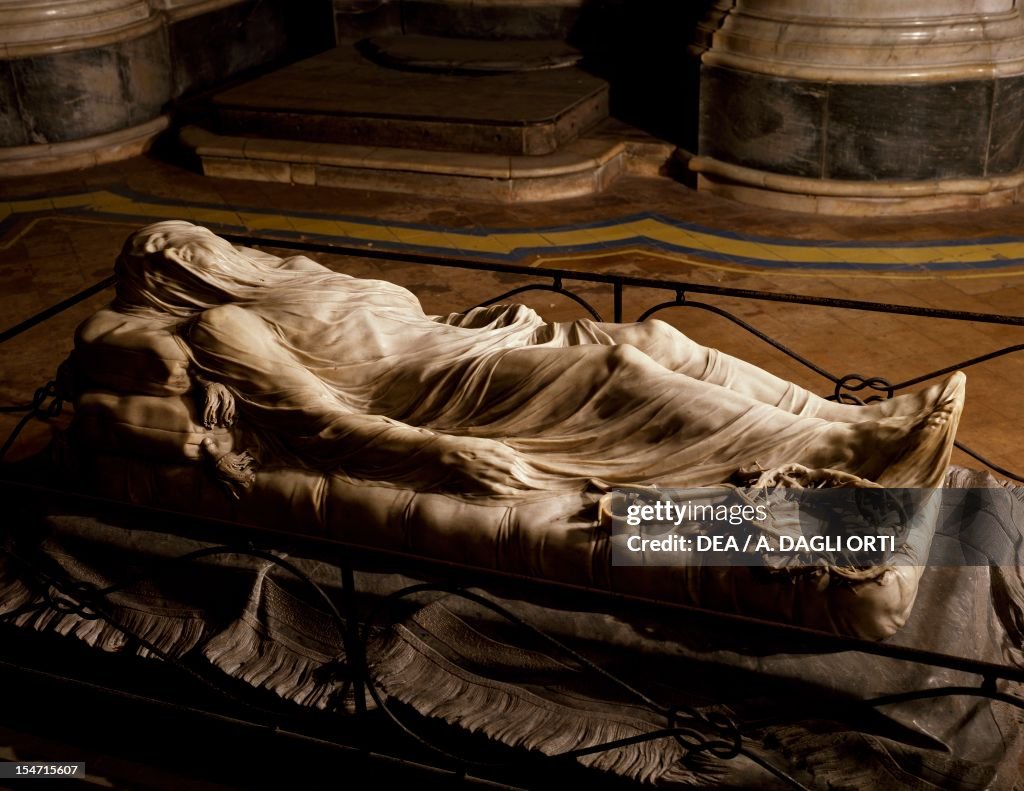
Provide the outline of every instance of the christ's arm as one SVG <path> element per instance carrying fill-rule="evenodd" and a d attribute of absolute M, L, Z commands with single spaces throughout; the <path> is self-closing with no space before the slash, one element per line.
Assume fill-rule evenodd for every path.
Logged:
<path fill-rule="evenodd" d="M 495 439 L 454 436 L 404 424 L 389 417 L 353 412 L 317 375 L 301 364 L 261 316 L 234 304 L 207 309 L 182 334 L 202 378 L 228 388 L 237 402 L 237 411 L 253 428 L 271 434 L 306 462 L 323 469 L 338 469 L 356 477 L 391 481 L 409 486 L 475 493 L 507 494 L 525 488 L 529 472 L 519 453 Z"/>

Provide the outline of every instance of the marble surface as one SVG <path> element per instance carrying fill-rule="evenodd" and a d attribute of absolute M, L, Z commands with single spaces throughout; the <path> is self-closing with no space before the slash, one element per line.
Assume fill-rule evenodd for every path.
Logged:
<path fill-rule="evenodd" d="M 167 35 L 172 74 L 173 96 L 179 97 L 207 89 L 235 76 L 277 62 L 284 62 L 325 50 L 333 45 L 330 10 L 324 9 L 318 13 L 307 7 L 287 0 L 265 0 L 256 4 L 242 2 L 218 3 L 212 7 L 207 4 L 178 4 L 167 15 Z"/>
<path fill-rule="evenodd" d="M 824 134 L 826 139 L 823 155 L 823 177 L 832 179 L 870 181 L 967 178 L 986 175 L 994 84 L 991 80 L 879 86 L 875 85 L 835 84 L 829 86 Z"/>
<path fill-rule="evenodd" d="M 956 0 L 936 4 L 860 2 L 849 3 L 827 0 L 816 3 L 791 3 L 769 0 L 748 0 L 733 5 L 717 3 L 698 37 L 706 63 L 797 79 L 879 83 L 941 79 L 953 81 L 1024 73 L 1024 20 L 1015 4 L 1004 2 L 982 4 Z"/>
<path fill-rule="evenodd" d="M 150 5 L 155 9 L 162 11 L 167 14 L 168 18 L 173 21 L 211 12 L 235 5 L 243 4 L 247 0 L 149 0 Z"/>
<path fill-rule="evenodd" d="M 163 29 L 158 28 L 141 37 L 121 40 L 100 48 L 77 50 L 43 56 L 0 61 L 0 93 L 14 97 L 16 101 L 0 103 L 0 148 L 60 143 L 110 133 L 150 121 L 160 115 L 170 95 L 170 67 Z"/>
<path fill-rule="evenodd" d="M 510 2 L 506 0 L 485 0 L 481 2 L 466 0 L 403 0 L 400 4 L 403 30 L 430 35 L 463 37 L 505 39 L 562 38 L 570 32 L 580 16 L 583 0 L 526 0 L 522 2 Z"/>
<path fill-rule="evenodd" d="M 360 50 L 375 62 L 399 68 L 418 71 L 472 73 L 521 72 L 546 70 L 578 65 L 584 56 L 582 52 L 560 40 L 506 41 L 441 37 L 405 34 L 373 37 L 360 43 Z"/>
<path fill-rule="evenodd" d="M 1024 205 L 1010 205 L 985 211 L 906 218 L 825 217 L 750 206 L 693 191 L 666 179 L 621 178 L 602 194 L 560 202 L 555 213 L 548 204 L 490 205 L 467 200 L 211 178 L 155 159 L 141 158 L 88 170 L 4 181 L 0 215 L 11 212 L 0 226 L 0 306 L 9 326 L 105 277 L 125 235 L 144 218 L 186 217 L 231 232 L 250 233 L 268 240 L 306 237 L 354 249 L 392 249 L 449 258 L 492 260 L 707 284 L 941 308 L 1019 314 L 1024 303 Z M 853 370 L 898 381 L 1023 340 L 1024 328 L 944 322 L 891 314 L 839 313 L 805 305 L 782 310 L 775 303 L 723 299 L 717 303 L 840 376 Z M 1019 467 L 1020 417 L 1014 392 L 1024 380 L 1024 355 L 1018 353 L 972 368 L 960 439 L 1001 465 Z M 462 270 L 356 257 L 325 256 L 328 265 L 361 277 L 384 277 L 410 288 L 433 314 L 464 310 L 528 280 L 483 272 L 468 278 Z M 6 405 L 26 401 L 66 356 L 75 325 L 111 299 L 109 290 L 5 345 L 0 360 L 0 395 Z M 722 318 L 694 308 L 664 311 L 659 316 L 699 342 L 719 348 L 822 394 L 829 389 L 825 380 Z M 568 321 L 584 315 L 575 302 L 536 292 L 521 298 L 552 321 Z M 626 289 L 623 315 L 631 321 L 659 299 L 655 293 Z M 572 283 L 606 317 L 611 316 L 611 289 Z M 14 452 L 19 458 L 36 446 L 48 426 L 33 421 Z M 0 415 L 5 436 L 19 416 Z M 956 463 L 978 466 L 957 450 Z"/>
<path fill-rule="evenodd" d="M 148 151 L 156 139 L 169 126 L 169 118 L 164 114 L 149 121 L 110 133 L 77 139 L 61 143 L 31 145 L 0 148 L 0 173 L 9 178 L 41 175 L 45 174 L 86 169 L 139 156 Z"/>
<path fill-rule="evenodd" d="M 84 49 L 138 37 L 161 23 L 160 19 L 145 0 L 7 0 L 0 3 L 0 58 L 17 58 L 48 53 Z"/>
<path fill-rule="evenodd" d="M 409 149 L 237 137 L 213 134 L 197 127 L 187 127 L 179 134 L 182 144 L 197 154 L 206 175 L 246 180 L 365 189 L 380 192 L 396 192 L 450 199 L 469 199 L 500 203 L 519 203 L 558 200 L 600 193 L 625 172 L 657 173 L 669 160 L 673 147 L 652 141 L 633 143 L 608 132 L 570 142 L 551 155 L 531 156 L 438 152 Z"/>
<path fill-rule="evenodd" d="M 587 321 L 550 323 L 525 305 L 503 303 L 446 316 L 428 315 L 412 292 L 385 280 L 353 278 L 302 256 L 282 258 L 254 249 L 235 247 L 207 229 L 185 221 L 161 221 L 130 235 L 115 264 L 116 300 L 78 327 L 71 364 L 77 378 L 76 394 L 98 389 L 114 415 L 120 449 L 147 458 L 184 463 L 209 455 L 237 486 L 248 489 L 256 475 L 248 448 L 266 465 L 333 471 L 420 491 L 528 498 L 537 493 L 575 493 L 623 485 L 706 486 L 744 479 L 759 487 L 814 476 L 898 487 L 941 488 L 964 403 L 965 376 L 961 371 L 924 390 L 862 407 L 831 402 L 738 358 L 699 344 L 661 320 L 622 324 Z"/>
<path fill-rule="evenodd" d="M 1024 127 L 1024 77 L 954 82 L 934 81 L 899 84 L 820 83 L 705 66 L 702 71 L 698 154 L 706 159 L 763 173 L 764 177 L 733 174 L 751 187 L 775 174 L 796 179 L 819 179 L 833 183 L 795 185 L 787 191 L 823 195 L 836 193 L 840 184 L 891 184 L 892 198 L 905 193 L 908 182 L 935 183 L 934 193 L 951 192 L 938 183 L 958 180 L 1015 178 L 1024 166 L 1024 148 L 1019 131 Z M 987 189 L 1003 189 L 994 180 Z M 871 186 L 862 195 L 875 194 Z"/>
<path fill-rule="evenodd" d="M 1018 4 L 1013 0 L 900 0 L 896 3 L 889 0 L 734 0 L 730 3 L 739 10 L 783 16 L 818 17 L 829 19 L 915 19 L 923 21 L 961 16 L 982 16 L 1012 11 Z"/>
<path fill-rule="evenodd" d="M 143 0 L 0 0 L 0 160 L 9 169 L 4 175 L 50 172 L 62 165 L 71 170 L 142 153 L 165 122 L 159 121 L 170 100 L 270 62 L 325 49 L 332 41 L 329 8 L 318 18 L 286 0 L 249 4 L 233 0 L 157 0 L 152 6 Z"/>
<path fill-rule="evenodd" d="M 1024 158 L 1020 132 L 1024 125 L 1024 20 L 1016 3 L 1007 0 L 886 3 L 878 1 L 741 0 L 716 3 L 694 35 L 694 55 L 701 60 L 701 105 L 695 163 L 701 188 L 764 205 L 776 194 L 780 205 L 796 211 L 848 212 L 919 212 L 990 206 L 1016 200 Z"/>
<path fill-rule="evenodd" d="M 826 133 L 823 126 L 828 98 L 828 86 L 806 82 L 796 82 L 731 70 L 704 68 L 702 75 L 700 97 L 699 154 L 746 167 L 807 177 L 821 177 Z"/>
<path fill-rule="evenodd" d="M 997 81 L 993 86 L 993 104 L 987 162 L 987 173 L 994 175 L 1000 175 L 1018 172 L 1024 168 L 1024 75 Z"/>

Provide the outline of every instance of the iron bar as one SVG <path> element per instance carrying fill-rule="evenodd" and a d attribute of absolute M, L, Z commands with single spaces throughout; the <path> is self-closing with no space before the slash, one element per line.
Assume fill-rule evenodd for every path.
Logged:
<path fill-rule="evenodd" d="M 533 291 L 544 291 L 558 294 L 570 298 L 589 312 L 596 321 L 603 322 L 603 318 L 586 300 L 563 287 L 559 278 L 555 278 L 555 283 L 551 285 L 539 284 L 522 286 L 511 290 L 491 299 L 479 303 L 476 307 L 485 307 L 499 303 L 510 297 Z"/>
<path fill-rule="evenodd" d="M 258 245 L 335 255 L 381 259 L 491 272 L 565 279 L 614 285 L 617 281 L 628 287 L 673 290 L 681 286 L 689 292 L 762 301 L 779 302 L 918 316 L 943 319 L 1024 326 L 1024 317 L 964 311 L 954 311 L 896 304 L 803 295 L 786 292 L 769 292 L 692 283 L 680 284 L 649 278 L 642 278 L 612 273 L 598 273 L 546 267 L 534 267 L 485 261 L 452 259 L 400 251 L 376 250 L 295 240 L 225 234 L 224 239 L 249 246 Z"/>
<path fill-rule="evenodd" d="M 723 317 L 741 327 L 816 373 L 832 382 L 838 382 L 837 377 L 780 342 L 774 339 L 742 319 L 721 308 L 705 303 L 688 300 L 683 300 L 676 303 L 666 304 L 665 307 L 688 307 L 704 310 Z M 650 310 L 644 314 L 644 318 L 651 316 L 654 310 Z M 662 309 L 660 305 L 655 307 Z"/>
<path fill-rule="evenodd" d="M 0 343 L 5 342 L 42 323 L 96 294 L 114 285 L 116 281 L 115 277 L 111 275 L 97 282 L 76 294 L 49 307 L 0 333 Z"/>

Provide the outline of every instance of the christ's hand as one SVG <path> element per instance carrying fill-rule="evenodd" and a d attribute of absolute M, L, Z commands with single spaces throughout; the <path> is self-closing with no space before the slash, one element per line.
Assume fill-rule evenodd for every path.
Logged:
<path fill-rule="evenodd" d="M 466 493 L 472 493 L 506 495 L 515 494 L 529 487 L 529 469 L 520 453 L 501 441 L 476 437 L 462 437 L 440 434 L 437 439 L 430 447 L 435 455 L 433 461 L 444 470 L 446 476 L 444 482 L 450 487 Z"/>

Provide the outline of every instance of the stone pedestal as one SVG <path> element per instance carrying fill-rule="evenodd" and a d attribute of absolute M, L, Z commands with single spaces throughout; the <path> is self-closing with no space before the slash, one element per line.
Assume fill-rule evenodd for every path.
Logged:
<path fill-rule="evenodd" d="M 698 173 L 700 188 L 748 202 L 823 213 L 877 213 L 931 211 L 997 205 L 1015 201 L 1024 175 L 1024 21 L 1014 0 L 738 0 L 718 3 L 699 30 L 694 43 L 701 60 L 699 143 L 689 167 Z"/>
<path fill-rule="evenodd" d="M 661 165 L 672 152 L 631 146 L 601 128 L 608 115 L 608 83 L 576 65 L 579 55 L 560 42 L 519 41 L 503 42 L 419 36 L 377 38 L 333 49 L 211 96 L 200 125 L 183 129 L 179 139 L 196 154 L 206 174 L 220 177 L 399 192 L 446 199 L 527 202 L 582 196 L 600 192 L 620 174 Z"/>

